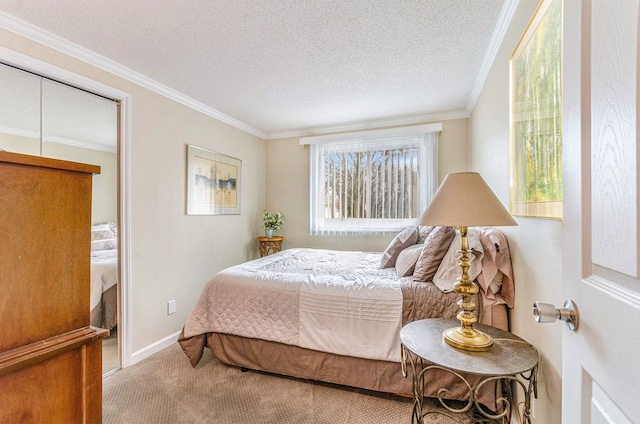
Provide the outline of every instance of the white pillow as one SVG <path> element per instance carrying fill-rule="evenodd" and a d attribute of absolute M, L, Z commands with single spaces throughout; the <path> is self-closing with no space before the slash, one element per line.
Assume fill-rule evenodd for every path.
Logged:
<path fill-rule="evenodd" d="M 403 249 L 400 253 L 396 261 L 395 267 L 398 277 L 402 277 L 412 275 L 414 271 L 416 263 L 421 254 L 425 244 L 416 244 Z"/>
<path fill-rule="evenodd" d="M 401 251 L 407 247 L 416 244 L 419 236 L 418 229 L 416 226 L 411 226 L 406 228 L 397 235 L 393 239 L 383 254 L 381 260 L 381 268 L 386 268 L 395 266 L 397 258 Z"/>
<path fill-rule="evenodd" d="M 114 238 L 111 239 L 95 240 L 94 239 L 91 243 L 91 251 L 109 250 L 113 249 L 117 249 L 117 240 Z"/>
<path fill-rule="evenodd" d="M 113 231 L 109 223 L 103 223 L 99 224 L 92 225 L 91 230 L 91 241 L 98 240 L 112 239 L 117 236 Z"/>

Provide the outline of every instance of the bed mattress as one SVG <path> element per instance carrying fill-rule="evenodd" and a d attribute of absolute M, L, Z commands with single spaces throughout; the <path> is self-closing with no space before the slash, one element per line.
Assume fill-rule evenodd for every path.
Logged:
<path fill-rule="evenodd" d="M 379 268 L 381 253 L 350 252 L 316 249 L 289 249 L 282 252 L 229 268 L 216 274 L 206 285 L 184 328 L 184 338 L 215 332 L 281 343 L 339 355 L 400 362 L 399 333 L 403 323 L 403 317 L 455 317 L 458 310 L 457 295 L 440 291 L 430 283 L 416 282 L 410 277 L 397 278 L 394 268 Z"/>

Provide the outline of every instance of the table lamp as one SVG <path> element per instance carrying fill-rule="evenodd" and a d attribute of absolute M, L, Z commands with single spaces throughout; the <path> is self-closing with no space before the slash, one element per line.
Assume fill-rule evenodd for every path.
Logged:
<path fill-rule="evenodd" d="M 461 322 L 461 326 L 448 329 L 443 332 L 443 339 L 450 345 L 463 350 L 476 351 L 485 351 L 491 349 L 493 342 L 492 338 L 486 334 L 473 328 L 473 324 L 478 320 L 474 313 L 476 305 L 471 299 L 479 290 L 478 285 L 468 275 L 471 251 L 468 246 L 467 232 L 469 226 L 511 226 L 518 225 L 480 175 L 474 172 L 462 172 L 447 175 L 435 194 L 432 200 L 419 220 L 417 225 L 426 226 L 449 226 L 456 227 L 460 234 L 460 258 L 459 262 L 462 272 L 461 276 L 453 286 L 454 291 L 462 297 L 458 304 L 462 310 L 457 314 L 457 319 Z"/>

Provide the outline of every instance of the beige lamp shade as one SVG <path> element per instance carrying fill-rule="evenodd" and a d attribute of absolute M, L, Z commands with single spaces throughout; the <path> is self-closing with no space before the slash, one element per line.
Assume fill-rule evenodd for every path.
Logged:
<path fill-rule="evenodd" d="M 467 227 L 478 226 L 512 226 L 519 225 L 513 218 L 480 175 L 474 172 L 464 172 L 462 173 L 453 173 L 446 176 L 429 205 L 419 220 L 417 225 L 428 226 L 449 226 L 456 227 L 463 226 Z"/>

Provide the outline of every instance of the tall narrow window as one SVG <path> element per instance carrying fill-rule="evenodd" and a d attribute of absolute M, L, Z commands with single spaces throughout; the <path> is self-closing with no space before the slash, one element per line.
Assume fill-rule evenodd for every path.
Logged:
<path fill-rule="evenodd" d="M 311 171 L 311 234 L 351 232 L 374 232 L 397 231 L 414 223 L 431 198 L 437 186 L 437 132 L 354 140 L 318 142 L 310 145 Z"/>

